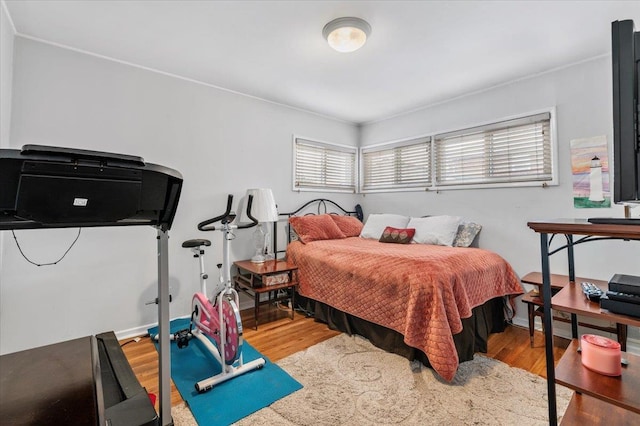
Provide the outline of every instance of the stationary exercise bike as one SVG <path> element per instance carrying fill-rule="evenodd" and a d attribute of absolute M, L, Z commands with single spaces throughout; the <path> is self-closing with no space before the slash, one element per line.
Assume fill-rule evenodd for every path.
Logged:
<path fill-rule="evenodd" d="M 239 296 L 232 284 L 230 271 L 231 267 L 229 256 L 230 241 L 235 238 L 232 230 L 254 227 L 259 223 L 251 214 L 253 197 L 249 196 L 247 202 L 247 215 L 253 223 L 242 225 L 232 224 L 237 215 L 231 211 L 233 196 L 229 194 L 226 211 L 221 215 L 199 223 L 197 227 L 200 231 L 221 231 L 223 236 L 223 263 L 218 265 L 220 272 L 220 282 L 213 290 L 211 299 L 207 297 L 207 282 L 208 276 L 204 268 L 204 247 L 211 246 L 211 241 L 204 239 L 194 239 L 183 242 L 182 247 L 192 249 L 195 258 L 199 258 L 201 291 L 194 294 L 192 301 L 192 311 L 189 329 L 179 331 L 172 336 L 180 349 L 186 347 L 192 337 L 196 337 L 221 365 L 222 371 L 217 375 L 201 380 L 195 384 L 196 390 L 201 393 L 211 389 L 215 385 L 250 371 L 261 368 L 266 364 L 262 357 L 244 364 L 242 355 L 243 337 L 243 329 L 239 309 Z M 217 222 L 221 222 L 219 226 L 212 226 Z M 215 341 L 214 345 L 209 338 Z"/>

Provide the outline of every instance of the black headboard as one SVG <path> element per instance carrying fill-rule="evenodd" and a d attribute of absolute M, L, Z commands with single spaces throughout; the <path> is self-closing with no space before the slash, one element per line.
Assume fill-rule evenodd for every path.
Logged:
<path fill-rule="evenodd" d="M 356 205 L 353 211 L 347 210 L 332 200 L 321 198 L 308 201 L 294 211 L 287 213 L 279 213 L 280 221 L 274 222 L 273 237 L 273 249 L 275 254 L 286 252 L 286 245 L 284 249 L 278 249 L 278 229 L 279 225 L 284 227 L 286 238 L 286 244 L 291 243 L 291 234 L 289 226 L 289 219 L 293 216 L 328 214 L 332 214 L 345 215 L 357 217 L 361 221 L 363 221 L 363 212 L 360 203 Z"/>

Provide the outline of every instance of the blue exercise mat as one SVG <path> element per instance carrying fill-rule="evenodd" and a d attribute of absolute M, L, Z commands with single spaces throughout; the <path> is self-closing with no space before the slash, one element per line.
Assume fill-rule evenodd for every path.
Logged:
<path fill-rule="evenodd" d="M 221 369 L 216 359 L 205 349 L 198 339 L 193 338 L 187 347 L 180 350 L 175 342 L 171 341 L 171 377 L 182 397 L 188 404 L 199 426 L 214 425 L 227 425 L 235 422 L 302 388 L 301 384 L 278 366 L 263 356 L 266 363 L 263 368 L 249 372 L 217 385 L 212 389 L 204 393 L 198 393 L 194 386 L 196 382 L 219 373 Z M 262 355 L 245 341 L 243 345 L 243 359 L 245 363 L 261 357 Z M 189 327 L 189 318 L 170 321 L 170 333 Z M 157 326 L 148 330 L 150 335 L 157 335 Z"/>

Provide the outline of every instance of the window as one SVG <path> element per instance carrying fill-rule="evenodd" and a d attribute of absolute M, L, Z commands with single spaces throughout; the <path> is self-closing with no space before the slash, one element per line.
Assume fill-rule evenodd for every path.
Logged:
<path fill-rule="evenodd" d="M 532 182 L 554 182 L 551 135 L 551 114 L 547 112 L 535 115 L 439 135 L 435 136 L 435 183 L 437 187 L 457 185 L 498 184 Z"/>
<path fill-rule="evenodd" d="M 320 142 L 294 137 L 294 175 L 293 190 L 333 191 L 342 192 L 356 192 L 356 148 Z"/>
<path fill-rule="evenodd" d="M 362 167 L 362 181 L 361 192 L 367 192 L 408 188 L 427 187 L 431 185 L 431 138 L 428 137 L 361 149 Z"/>

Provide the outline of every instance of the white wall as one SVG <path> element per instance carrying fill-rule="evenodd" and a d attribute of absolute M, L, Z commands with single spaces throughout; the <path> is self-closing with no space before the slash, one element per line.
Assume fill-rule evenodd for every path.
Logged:
<path fill-rule="evenodd" d="M 12 87 L 13 55 L 13 48 L 15 36 L 15 32 L 12 24 L 6 12 L 4 2 L 0 4 L 0 148 L 9 146 L 11 111 Z"/>
<path fill-rule="evenodd" d="M 13 59 L 13 48 L 15 36 L 15 32 L 12 24 L 9 19 L 4 2 L 0 3 L 0 149 L 9 146 L 11 111 L 12 85 Z M 3 249 L 5 237 L 5 233 L 0 232 L 0 288 L 2 287 L 3 255 Z M 0 312 L 0 322 L 2 319 L 2 312 Z"/>
<path fill-rule="evenodd" d="M 272 187 L 280 211 L 288 211 L 319 194 L 295 193 L 291 191 L 292 133 L 348 145 L 357 144 L 357 127 L 351 124 L 87 55 L 16 37 L 15 42 L 11 147 L 17 148 L 27 143 L 65 146 L 138 155 L 148 161 L 173 168 L 183 173 L 184 185 L 177 216 L 170 234 L 170 283 L 174 301 L 171 305 L 171 317 L 188 315 L 191 296 L 198 288 L 196 263 L 189 251 L 180 247 L 182 240 L 198 237 L 211 239 L 214 246 L 208 253 L 209 274 L 218 277 L 213 265 L 221 261 L 220 233 L 200 233 L 194 228 L 198 222 L 223 212 L 228 192 L 236 196 L 236 204 L 248 187 Z M 156 308 L 143 303 L 156 297 L 156 233 L 151 227 L 83 228 L 79 242 L 57 266 L 38 267 L 28 264 L 19 253 L 10 233 L 5 237 L 0 305 L 0 352 L 5 353 L 108 330 L 121 331 L 156 322 Z M 77 229 L 16 231 L 19 241 L 26 254 L 39 262 L 55 260 L 65 251 L 77 233 Z M 232 247 L 232 260 L 248 258 L 253 253 L 249 230 L 238 232 Z M 334 198 L 348 205 L 353 199 L 353 194 Z"/>
<path fill-rule="evenodd" d="M 557 125 L 559 173 L 560 186 L 545 188 L 539 187 L 508 189 L 452 190 L 439 192 L 409 192 L 389 194 L 367 194 L 363 202 L 365 212 L 392 212 L 412 215 L 441 214 L 461 215 L 483 224 L 480 241 L 481 246 L 499 253 L 510 262 L 519 275 L 540 270 L 539 235 L 527 227 L 527 221 L 563 217 L 623 216 L 622 208 L 618 205 L 608 209 L 577 209 L 573 208 L 570 151 L 570 140 L 605 134 L 611 146 L 612 134 L 612 87 L 610 57 L 604 57 L 516 82 L 394 118 L 362 126 L 361 146 L 459 128 L 555 106 L 557 111 Z M 615 273 L 640 275 L 640 242 L 591 242 L 575 248 L 576 269 L 577 275 L 607 280 Z M 551 259 L 552 273 L 567 273 L 566 255 L 562 252 Z M 524 305 L 519 304 L 518 320 L 525 325 L 526 311 Z M 640 213 L 639 207 L 632 214 L 637 217 Z"/>
<path fill-rule="evenodd" d="M 17 37 L 13 62 L 13 101 L 10 142 L 3 137 L 3 145 L 17 148 L 28 142 L 118 152 L 143 156 L 147 161 L 175 168 L 183 174 L 186 183 L 170 239 L 170 278 L 173 296 L 172 317 L 188 314 L 191 294 L 197 289 L 197 268 L 188 251 L 179 247 L 183 240 L 195 237 L 211 238 L 215 246 L 208 255 L 209 265 L 220 262 L 219 235 L 197 233 L 194 224 L 223 210 L 228 192 L 240 197 L 248 187 L 272 187 L 281 212 L 291 210 L 307 200 L 328 194 L 296 193 L 291 191 L 291 134 L 296 134 L 349 145 L 366 145 L 453 129 L 553 106 L 557 108 L 560 186 L 549 188 L 497 189 L 445 191 L 438 193 L 410 192 L 356 196 L 346 194 L 329 196 L 347 207 L 360 201 L 366 212 L 394 212 L 412 215 L 459 214 L 482 223 L 481 245 L 504 256 L 520 274 L 539 269 L 539 239 L 526 225 L 528 220 L 561 217 L 622 216 L 621 208 L 580 210 L 572 208 L 569 140 L 598 135 L 612 136 L 610 58 L 603 58 L 517 82 L 387 120 L 357 126 L 213 88 Z M 143 303 L 155 297 L 156 265 L 155 231 L 150 228 L 85 228 L 77 244 L 58 266 L 33 267 L 21 257 L 10 233 L 2 231 L 0 305 L 0 354 L 108 330 L 125 331 L 156 322 L 156 308 Z M 629 242 L 600 242 L 576 247 L 577 273 L 607 280 L 614 273 L 640 274 L 640 244 Z M 75 238 L 76 229 L 15 232 L 26 254 L 40 262 L 56 260 Z M 233 260 L 251 256 L 250 230 L 243 232 L 232 245 Z M 7 45 L 13 46 L 13 34 L 5 34 L 3 22 L 2 44 L 3 88 L 3 121 L 8 113 L 4 107 Z M 552 258 L 552 271 L 566 273 L 565 255 Z M 525 308 L 521 305 L 517 320 L 523 323 Z"/>

